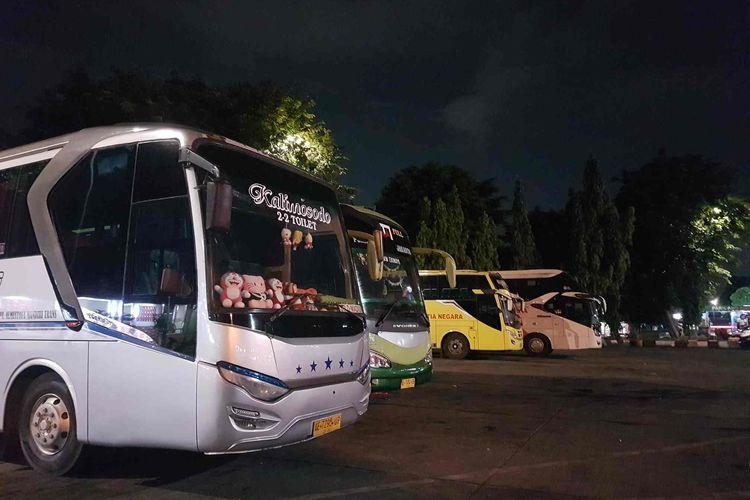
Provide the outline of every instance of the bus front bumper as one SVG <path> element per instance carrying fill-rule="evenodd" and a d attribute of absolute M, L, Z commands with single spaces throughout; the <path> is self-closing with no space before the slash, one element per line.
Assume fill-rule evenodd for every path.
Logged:
<path fill-rule="evenodd" d="M 413 365 L 401 365 L 393 363 L 390 368 L 371 368 L 372 382 L 372 391 L 389 391 L 401 389 L 403 380 L 407 379 L 414 378 L 416 386 L 430 381 L 432 377 L 432 362 L 422 361 Z"/>
<path fill-rule="evenodd" d="M 320 429 L 315 433 L 316 423 L 324 420 L 337 422 L 335 426 L 325 425 L 325 429 L 336 430 L 354 423 L 368 409 L 370 384 L 362 384 L 356 380 L 335 384 L 293 390 L 276 401 L 266 402 L 253 398 L 240 388 L 225 381 L 219 374 L 215 366 L 201 364 L 199 370 L 198 419 L 198 450 L 207 454 L 239 453 L 281 447 L 308 440 L 321 436 Z"/>

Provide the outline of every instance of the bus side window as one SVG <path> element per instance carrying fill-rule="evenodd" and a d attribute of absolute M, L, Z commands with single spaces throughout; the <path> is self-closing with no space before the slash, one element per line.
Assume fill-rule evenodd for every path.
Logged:
<path fill-rule="evenodd" d="M 0 258 L 6 257 L 8 250 L 8 241 L 15 196 L 17 189 L 18 177 L 19 169 L 14 168 L 0 171 Z"/>
<path fill-rule="evenodd" d="M 146 333 L 161 346 L 191 356 L 195 355 L 197 317 L 196 312 L 196 267 L 193 228 L 184 170 L 178 163 L 178 143 L 170 141 L 139 144 L 138 146 L 128 243 L 128 260 L 123 301 L 123 321 Z"/>
<path fill-rule="evenodd" d="M 32 227 L 27 200 L 27 194 L 33 183 L 49 160 L 38 162 L 24 166 L 21 170 L 19 177 L 18 188 L 16 195 L 13 212 L 9 248 L 7 249 L 9 257 L 19 257 L 39 254 L 39 249 L 37 240 Z"/>
<path fill-rule="evenodd" d="M 422 290 L 423 296 L 425 300 L 429 300 L 440 299 L 439 294 L 437 288 L 436 281 L 434 276 L 419 276 L 420 287 Z"/>
<path fill-rule="evenodd" d="M 106 313 L 110 310 L 109 300 L 121 299 L 122 295 L 127 230 L 129 218 L 135 147 L 131 146 L 121 146 L 93 151 L 87 155 L 64 176 L 53 189 L 49 198 L 49 206 L 73 285 L 79 298 L 90 298 L 88 302 L 82 301 L 82 306 Z"/>

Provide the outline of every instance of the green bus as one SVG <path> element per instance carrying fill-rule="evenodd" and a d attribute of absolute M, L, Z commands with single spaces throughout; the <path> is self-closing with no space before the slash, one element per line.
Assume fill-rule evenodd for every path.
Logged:
<path fill-rule="evenodd" d="M 349 236 L 355 274 L 365 314 L 369 334 L 370 364 L 373 391 L 384 391 L 412 388 L 430 380 L 432 376 L 432 353 L 428 319 L 419 282 L 418 269 L 407 234 L 399 224 L 382 214 L 360 206 L 342 205 L 342 211 Z"/>

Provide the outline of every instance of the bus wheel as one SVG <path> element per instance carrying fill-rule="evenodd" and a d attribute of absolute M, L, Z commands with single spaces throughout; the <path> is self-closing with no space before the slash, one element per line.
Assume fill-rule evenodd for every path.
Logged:
<path fill-rule="evenodd" d="M 457 333 L 451 333 L 445 337 L 442 343 L 442 351 L 444 356 L 451 359 L 462 359 L 466 358 L 469 352 L 469 343 L 467 339 L 464 335 Z"/>
<path fill-rule="evenodd" d="M 18 428 L 19 440 L 24 455 L 28 463 L 36 470 L 53 475 L 61 475 L 69 471 L 76 462 L 81 452 L 82 445 L 77 439 L 75 410 L 67 385 L 54 374 L 48 373 L 37 378 L 29 386 L 23 398 Z"/>
<path fill-rule="evenodd" d="M 524 349 L 529 356 L 546 356 L 552 351 L 549 339 L 545 336 L 541 334 L 536 333 L 525 336 L 524 341 Z"/>

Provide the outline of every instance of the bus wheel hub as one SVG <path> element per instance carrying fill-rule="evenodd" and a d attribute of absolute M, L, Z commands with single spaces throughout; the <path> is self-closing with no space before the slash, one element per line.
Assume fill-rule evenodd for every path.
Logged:
<path fill-rule="evenodd" d="M 59 452 L 67 441 L 70 428 L 70 419 L 68 410 L 62 399 L 54 394 L 47 394 L 38 399 L 33 408 L 29 424 L 30 434 L 40 451 L 47 455 L 53 455 Z"/>
<path fill-rule="evenodd" d="M 541 352 L 544 348 L 544 343 L 541 339 L 537 338 L 534 338 L 530 340 L 529 345 L 532 351 L 537 352 Z"/>

